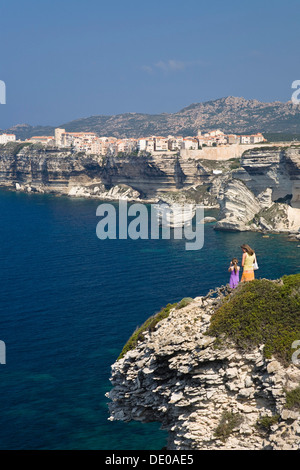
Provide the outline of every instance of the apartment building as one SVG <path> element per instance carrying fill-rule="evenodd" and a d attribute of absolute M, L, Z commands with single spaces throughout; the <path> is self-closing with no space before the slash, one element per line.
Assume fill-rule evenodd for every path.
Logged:
<path fill-rule="evenodd" d="M 186 137 L 185 139 L 184 137 L 181 143 L 181 147 L 182 149 L 191 150 L 197 150 L 199 147 L 199 142 L 197 138 L 190 137 Z"/>
<path fill-rule="evenodd" d="M 154 138 L 154 145 L 155 151 L 168 151 L 168 138 L 159 136 L 155 137 Z"/>
<path fill-rule="evenodd" d="M 234 134 L 231 134 L 227 135 L 228 144 L 236 144 L 240 143 L 239 136 L 238 136 Z"/>
<path fill-rule="evenodd" d="M 263 135 L 262 133 L 256 133 L 258 134 L 251 135 L 250 137 L 250 141 L 251 145 L 253 143 L 257 143 L 264 142 L 266 140 Z"/>
<path fill-rule="evenodd" d="M 137 140 L 135 139 L 120 139 L 115 142 L 115 145 L 117 153 L 128 153 L 132 151 L 136 150 L 137 146 Z M 147 149 L 147 144 L 146 147 Z"/>
<path fill-rule="evenodd" d="M 153 136 L 144 138 L 142 138 L 138 139 L 136 143 L 136 147 L 139 152 L 144 152 L 142 151 L 149 152 L 154 152 L 156 149 L 155 141 L 155 137 L 151 137 Z"/>
<path fill-rule="evenodd" d="M 181 149 L 181 144 L 183 140 L 183 137 L 181 136 L 176 137 L 174 136 L 168 136 L 168 149 L 171 151 L 177 151 Z"/>

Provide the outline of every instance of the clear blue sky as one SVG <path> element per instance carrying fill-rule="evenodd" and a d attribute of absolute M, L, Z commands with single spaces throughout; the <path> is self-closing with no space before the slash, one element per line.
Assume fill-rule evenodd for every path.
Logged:
<path fill-rule="evenodd" d="M 300 48 L 299 33 L 300 0 L 253 0 L 248 2 L 225 0 L 152 0 L 148 2 L 133 0 L 84 0 L 11 0 L 0 4 L 0 34 L 1 46 L 0 79 L 6 83 L 6 105 L 0 105 L 0 128 L 4 129 L 18 123 L 59 125 L 74 119 L 99 114 L 109 115 L 130 112 L 152 113 L 175 112 L 191 104 L 231 95 L 267 101 L 289 101 L 292 93 L 291 83 L 300 78 Z"/>

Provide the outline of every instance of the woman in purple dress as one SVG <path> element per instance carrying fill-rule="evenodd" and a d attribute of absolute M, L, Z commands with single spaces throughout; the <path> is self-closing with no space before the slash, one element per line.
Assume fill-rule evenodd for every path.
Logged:
<path fill-rule="evenodd" d="M 230 264 L 228 271 L 231 273 L 230 278 L 229 284 L 230 288 L 236 288 L 239 283 L 239 278 L 240 266 L 238 266 L 238 262 L 237 258 L 233 258 Z"/>

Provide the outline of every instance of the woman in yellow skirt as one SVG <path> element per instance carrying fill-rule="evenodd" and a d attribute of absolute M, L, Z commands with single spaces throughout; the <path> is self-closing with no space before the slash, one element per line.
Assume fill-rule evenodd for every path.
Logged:
<path fill-rule="evenodd" d="M 254 263 L 256 259 L 256 256 L 254 251 L 249 245 L 245 244 L 241 246 L 243 252 L 242 261 L 243 272 L 241 280 L 241 282 L 245 282 L 254 280 Z"/>

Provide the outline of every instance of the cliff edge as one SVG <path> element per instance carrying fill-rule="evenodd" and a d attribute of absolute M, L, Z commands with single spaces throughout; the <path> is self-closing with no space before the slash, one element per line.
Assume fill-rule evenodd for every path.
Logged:
<path fill-rule="evenodd" d="M 205 296 L 182 300 L 179 304 L 169 305 L 160 312 L 149 319 L 131 337 L 117 360 L 112 366 L 111 382 L 113 387 L 107 395 L 109 399 L 110 420 L 151 422 L 157 420 L 168 433 L 167 449 L 174 450 L 300 450 L 300 362 L 297 357 L 300 341 L 300 274 L 273 281 L 263 279 L 241 284 L 234 290 L 224 287 L 212 291 Z"/>

